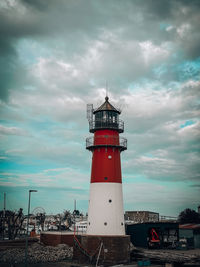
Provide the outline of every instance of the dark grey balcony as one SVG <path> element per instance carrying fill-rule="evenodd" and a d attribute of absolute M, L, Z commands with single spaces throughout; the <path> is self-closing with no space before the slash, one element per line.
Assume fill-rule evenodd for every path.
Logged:
<path fill-rule="evenodd" d="M 108 136 L 107 134 L 107 136 L 103 136 L 91 137 L 86 138 L 86 149 L 90 150 L 94 150 L 95 148 L 106 147 L 114 147 L 119 148 L 120 151 L 123 151 L 127 149 L 127 139 L 123 137 Z"/>
<path fill-rule="evenodd" d="M 105 129 L 117 130 L 120 133 L 124 132 L 124 122 L 121 120 L 115 121 L 107 119 L 97 119 L 95 120 L 90 120 L 89 123 L 89 129 L 91 133 L 94 133 L 96 130 Z"/>

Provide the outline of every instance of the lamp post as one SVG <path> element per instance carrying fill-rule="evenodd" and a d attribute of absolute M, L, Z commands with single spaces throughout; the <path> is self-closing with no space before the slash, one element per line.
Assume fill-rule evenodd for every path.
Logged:
<path fill-rule="evenodd" d="M 37 190 L 29 190 L 29 195 L 28 208 L 27 223 L 26 238 L 25 253 L 25 266 L 29 266 L 27 265 L 28 261 L 28 233 L 29 221 L 30 209 L 31 193 L 33 192 L 37 192 Z"/>
<path fill-rule="evenodd" d="M 3 233 L 2 231 L 3 235 L 3 241 L 4 239 L 5 225 L 5 219 L 6 215 L 5 217 L 6 213 L 6 193 L 4 193 L 4 203 L 3 216 Z"/>

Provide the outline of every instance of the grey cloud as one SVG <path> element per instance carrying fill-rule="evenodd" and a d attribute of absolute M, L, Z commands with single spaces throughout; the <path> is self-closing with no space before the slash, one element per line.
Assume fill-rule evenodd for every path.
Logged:
<path fill-rule="evenodd" d="M 0 125 L 0 134 L 6 135 L 10 135 L 25 136 L 29 136 L 29 133 L 23 129 L 22 129 L 15 127 L 7 127 Z"/>
<path fill-rule="evenodd" d="M 160 94 L 152 96 L 142 91 L 141 98 L 137 97 L 133 105 L 129 105 L 127 109 L 129 112 L 126 122 L 127 128 L 128 148 L 131 151 L 124 154 L 124 172 L 130 176 L 135 174 L 139 175 L 143 174 L 150 179 L 169 181 L 190 181 L 195 182 L 200 181 L 199 154 L 200 149 L 199 142 L 200 125 L 198 121 L 199 111 L 196 106 L 196 102 L 199 97 L 199 82 L 192 81 L 182 85 L 182 88 L 176 91 L 165 90 L 165 95 Z M 192 120 L 195 124 L 181 128 L 186 120 Z M 150 106 L 146 99 L 153 101 Z M 133 112 L 138 110 L 138 114 Z M 167 98 L 166 94 L 169 94 Z"/>
<path fill-rule="evenodd" d="M 91 159 L 89 154 L 85 149 L 85 138 L 88 134 L 88 127 L 85 113 L 86 103 L 93 103 L 97 106 L 104 100 L 105 90 L 105 81 L 108 80 L 110 101 L 116 104 L 122 105 L 125 124 L 125 135 L 128 139 L 128 150 L 122 155 L 124 176 L 134 180 L 135 176 L 144 176 L 149 180 L 178 182 L 186 189 L 186 181 L 197 185 L 199 181 L 199 123 L 199 87 L 198 82 L 199 68 L 187 70 L 187 66 L 183 65 L 184 61 L 196 60 L 199 56 L 199 1 L 132 0 L 90 1 L 19 0 L 11 2 L 18 5 L 0 9 L 0 35 L 1 77 L 0 97 L 8 103 L 1 103 L 1 119 L 13 126 L 15 130 L 2 128 L 2 159 L 17 162 L 34 168 L 35 164 L 47 164 L 64 167 L 70 166 L 74 169 L 80 169 L 79 178 L 84 175 L 89 177 Z M 27 128 L 32 136 L 25 137 L 15 128 Z M 180 130 L 180 126 L 190 119 L 195 123 Z M 61 183 L 69 174 L 54 175 Z M 41 180 L 40 173 L 31 175 L 34 182 Z M 142 195 L 143 185 L 138 189 L 137 196 Z M 155 204 L 160 196 L 154 198 Z M 188 198 L 184 203 L 193 201 Z M 29 62 L 23 62 L 23 56 Z M 146 186 L 154 182 L 147 181 Z M 167 192 L 166 201 L 170 198 Z M 132 199 L 133 191 L 129 193 Z M 23 48 L 24 40 L 26 44 Z M 182 196 L 179 201 L 183 201 Z"/>
<path fill-rule="evenodd" d="M 145 12 L 151 19 L 155 19 L 155 14 L 159 19 L 169 19 L 167 18 L 171 17 L 173 8 L 173 1 L 163 0 L 164 1 L 154 0 L 149 0 L 151 1 L 147 1 L 145 5 L 141 5 L 142 9 L 146 11 Z M 140 4 L 141 1 L 138 1 L 138 4 Z"/>
<path fill-rule="evenodd" d="M 199 154 L 200 149 L 199 144 L 199 137 L 195 135 L 194 131 L 190 130 L 185 137 L 183 135 L 177 134 L 176 130 L 170 132 L 160 126 L 157 129 L 151 130 L 147 134 L 141 133 L 138 135 L 134 134 L 131 136 L 128 135 L 128 147 L 130 151 L 128 155 L 124 154 L 124 172 L 128 174 L 138 174 L 143 174 L 149 179 L 175 182 L 176 181 L 200 181 Z"/>
<path fill-rule="evenodd" d="M 7 16 L 4 15 L 2 19 L 2 27 L 7 34 L 10 31 L 15 36 L 19 35 L 24 36 L 27 34 L 33 35 L 36 33 L 40 33 L 52 36 L 57 33 L 63 33 L 64 40 L 66 33 L 69 38 L 74 34 L 79 36 L 80 33 L 88 37 L 97 37 L 105 27 L 111 31 L 117 29 L 128 30 L 126 38 L 132 34 L 132 39 L 137 38 L 142 34 L 151 40 L 158 34 L 160 34 L 162 38 L 163 33 L 156 24 L 158 22 L 155 16 L 156 14 L 161 17 L 163 21 L 167 18 L 172 20 L 176 19 L 170 10 L 174 10 L 174 6 L 178 5 L 175 11 L 176 12 L 182 8 L 185 4 L 174 1 L 148 1 L 143 3 L 142 1 L 126 1 L 125 3 L 120 1 L 100 1 L 102 2 L 94 1 L 57 1 L 59 2 L 51 1 L 39 1 L 40 0 L 34 1 L 25 0 L 21 2 L 26 5 L 26 12 L 22 15 L 20 21 L 13 9 L 9 10 L 8 15 L 10 12 L 13 16 L 12 20 Z M 33 6 L 44 12 L 36 11 L 32 15 L 28 8 Z M 196 6 L 194 7 L 191 0 L 190 8 L 195 11 Z M 14 27 L 10 27 L 13 23 L 14 20 Z"/>
<path fill-rule="evenodd" d="M 8 39 L 11 43 L 15 42 L 18 38 L 28 37 L 32 36 L 33 37 L 38 34 L 45 34 L 45 32 L 43 26 L 43 22 L 46 18 L 41 16 L 37 17 L 37 13 L 33 13 L 26 9 L 23 10 L 23 7 L 18 4 L 20 2 L 16 2 L 17 6 L 11 7 L 5 9 L 5 8 L 0 9 L 0 30 L 1 38 L 6 39 Z"/>
<path fill-rule="evenodd" d="M 29 0 L 21 0 L 21 2 L 30 7 L 32 7 L 36 9 L 37 10 L 41 11 L 45 11 L 48 7 L 50 5 L 52 5 L 53 1 L 51 0 L 46 1 L 44 0 L 33 0 L 35 1 Z"/>
<path fill-rule="evenodd" d="M 89 76 L 102 84 L 101 77 L 107 76 L 107 79 L 115 81 L 113 87 L 119 86 L 120 90 L 130 82 L 142 75 L 149 75 L 153 77 L 151 72 L 145 66 L 138 52 L 137 43 L 146 40 L 151 40 L 155 45 L 160 45 L 165 41 L 173 42 L 187 53 L 189 57 L 193 58 L 198 55 L 198 50 L 199 38 L 197 9 L 199 8 L 198 2 L 191 0 L 189 5 L 187 1 L 144 1 L 127 1 L 126 3 L 119 1 L 100 2 L 96 1 L 57 1 L 59 2 L 39 0 L 35 1 L 23 0 L 25 1 L 17 1 L 17 7 L 2 8 L 0 18 L 0 23 L 1 45 L 3 56 L 1 64 L 1 76 L 2 80 L 1 95 L 2 99 L 7 99 L 9 94 L 9 90 L 13 89 L 16 79 L 27 71 L 20 63 L 14 47 L 18 41 L 25 38 L 33 39 L 53 48 L 52 52 L 65 58 L 72 58 L 72 61 L 80 60 L 85 55 L 88 45 L 90 46 L 93 40 L 99 40 L 105 31 L 116 34 L 117 38 L 122 42 L 117 43 L 110 40 L 102 40 L 108 47 L 101 55 L 101 61 L 96 65 L 92 67 L 95 72 L 89 72 L 86 78 L 89 79 Z M 159 25 L 160 21 L 170 23 L 173 27 L 178 27 L 187 22 L 191 24 L 191 29 L 187 36 L 188 42 L 177 41 L 176 31 L 168 32 L 159 29 Z M 135 40 L 135 45 L 130 49 L 128 45 L 130 40 Z M 185 15 L 181 10 L 186 6 L 189 11 Z M 25 81 L 22 80 L 18 85 L 18 88 L 24 86 Z M 14 72 L 10 63 L 12 60 L 14 63 Z M 17 68 L 18 72 L 17 78 L 14 74 Z M 61 48 L 61 52 L 56 50 L 57 46 Z M 119 77 L 123 77 L 124 83 L 119 79 Z M 191 13 L 196 14 L 191 17 Z M 77 89 L 82 86 L 78 85 Z M 103 69 L 100 65 L 103 64 Z"/>
<path fill-rule="evenodd" d="M 11 78 L 12 76 L 13 78 L 16 61 L 16 54 L 15 50 L 8 40 L 1 38 L 3 39 L 0 39 L 0 81 L 0 99 L 8 99 L 8 89 L 12 88 L 13 82 Z"/>
<path fill-rule="evenodd" d="M 198 189 L 199 187 L 200 189 L 200 184 L 192 184 L 194 185 L 190 185 L 190 187 L 194 187 Z"/>

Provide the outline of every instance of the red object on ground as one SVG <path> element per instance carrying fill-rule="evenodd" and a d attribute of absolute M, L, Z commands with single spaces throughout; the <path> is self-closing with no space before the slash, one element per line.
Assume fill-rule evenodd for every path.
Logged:
<path fill-rule="evenodd" d="M 160 242 L 159 236 L 154 228 L 152 228 L 151 231 L 151 240 L 149 241 L 154 242 Z"/>

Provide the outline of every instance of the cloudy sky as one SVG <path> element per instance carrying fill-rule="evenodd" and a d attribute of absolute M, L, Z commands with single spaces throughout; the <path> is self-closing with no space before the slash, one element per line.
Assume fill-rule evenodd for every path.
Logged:
<path fill-rule="evenodd" d="M 113 105 L 122 109 L 121 119 L 125 121 L 125 131 L 122 135 L 128 139 L 128 150 L 122 153 L 122 163 L 124 202 L 124 210 L 149 210 L 158 212 L 162 215 L 176 216 L 185 208 L 196 209 L 200 202 L 199 148 L 200 58 L 200 0 L 170 0 L 100 0 L 0 0 L 0 181 L 0 208 L 3 209 L 3 192 L 6 192 L 8 209 L 18 209 L 22 207 L 27 213 L 28 189 L 35 189 L 39 191 L 32 194 L 31 211 L 36 207 L 43 207 L 47 213 L 57 213 L 67 209 L 73 210 L 73 203 L 76 198 L 78 210 L 86 212 L 88 207 L 91 160 L 91 153 L 85 149 L 85 138 L 91 135 L 88 130 L 88 123 L 86 117 L 86 103 L 93 103 L 96 108 L 104 101 L 106 92 L 105 85 L 107 80 L 110 101 Z"/>

